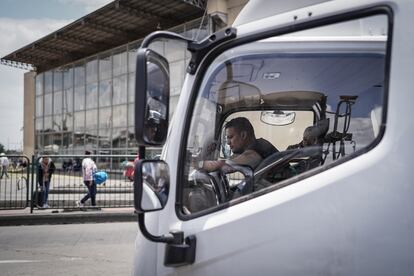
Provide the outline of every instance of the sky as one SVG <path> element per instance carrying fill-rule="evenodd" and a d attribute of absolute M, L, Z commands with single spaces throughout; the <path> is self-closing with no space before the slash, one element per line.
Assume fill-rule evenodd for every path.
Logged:
<path fill-rule="evenodd" d="M 113 0 L 0 0 L 0 57 L 3 57 L 51 33 L 101 7 Z M 23 82 L 25 70 L 14 68 L 0 64 L 0 143 L 4 145 L 6 149 L 15 150 L 23 149 Z"/>

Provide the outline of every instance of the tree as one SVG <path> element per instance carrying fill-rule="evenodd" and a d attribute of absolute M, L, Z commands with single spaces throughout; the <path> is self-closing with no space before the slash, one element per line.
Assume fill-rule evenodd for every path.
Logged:
<path fill-rule="evenodd" d="M 3 144 L 0 143 L 0 153 L 1 153 L 5 152 L 5 148 Z"/>

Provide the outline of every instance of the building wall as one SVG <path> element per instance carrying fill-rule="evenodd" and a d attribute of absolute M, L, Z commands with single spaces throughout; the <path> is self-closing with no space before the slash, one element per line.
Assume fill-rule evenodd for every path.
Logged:
<path fill-rule="evenodd" d="M 23 117 L 24 115 L 23 122 L 24 127 L 23 130 L 23 154 L 29 157 L 34 154 L 35 145 L 34 140 L 34 122 L 35 100 L 35 80 L 36 72 L 28 72 L 24 74 L 24 112 Z"/>
<path fill-rule="evenodd" d="M 228 25 L 232 25 L 235 20 L 237 16 L 240 12 L 241 10 L 249 0 L 228 0 L 228 5 L 227 3 L 228 9 Z"/>
<path fill-rule="evenodd" d="M 214 18 L 213 19 L 216 25 L 216 29 L 219 29 L 228 26 L 232 25 L 235 19 L 240 11 L 249 0 L 209 0 L 207 3 L 207 13 Z"/>

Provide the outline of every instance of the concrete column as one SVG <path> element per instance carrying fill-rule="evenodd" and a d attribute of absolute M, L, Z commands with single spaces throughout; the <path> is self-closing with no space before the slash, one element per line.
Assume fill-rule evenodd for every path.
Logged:
<path fill-rule="evenodd" d="M 241 10 L 249 0 L 227 0 L 228 2 L 227 7 L 228 5 L 228 25 L 232 25 L 235 20 L 236 16 L 237 17 Z M 253 1 L 255 0 L 251 0 Z"/>
<path fill-rule="evenodd" d="M 211 17 L 216 27 L 216 31 L 221 28 L 232 25 L 232 24 L 240 11 L 249 0 L 209 0 L 207 3 L 207 12 Z"/>
<path fill-rule="evenodd" d="M 23 154 L 29 157 L 34 154 L 35 144 L 35 129 L 34 125 L 35 109 L 35 82 L 36 72 L 28 72 L 24 74 L 24 103 L 23 126 Z"/>

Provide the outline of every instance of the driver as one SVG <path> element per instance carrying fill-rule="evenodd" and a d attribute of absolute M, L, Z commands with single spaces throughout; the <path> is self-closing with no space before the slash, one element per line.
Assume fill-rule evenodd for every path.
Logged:
<path fill-rule="evenodd" d="M 227 142 L 231 149 L 233 154 L 228 161 L 223 160 L 211 161 L 205 161 L 202 166 L 202 168 L 210 172 L 227 167 L 231 167 L 232 162 L 238 165 L 246 165 L 253 169 L 255 169 L 263 159 L 278 151 L 270 142 L 262 138 L 256 139 L 253 127 L 247 118 L 243 117 L 238 117 L 231 120 L 225 124 L 225 127 Z"/>

